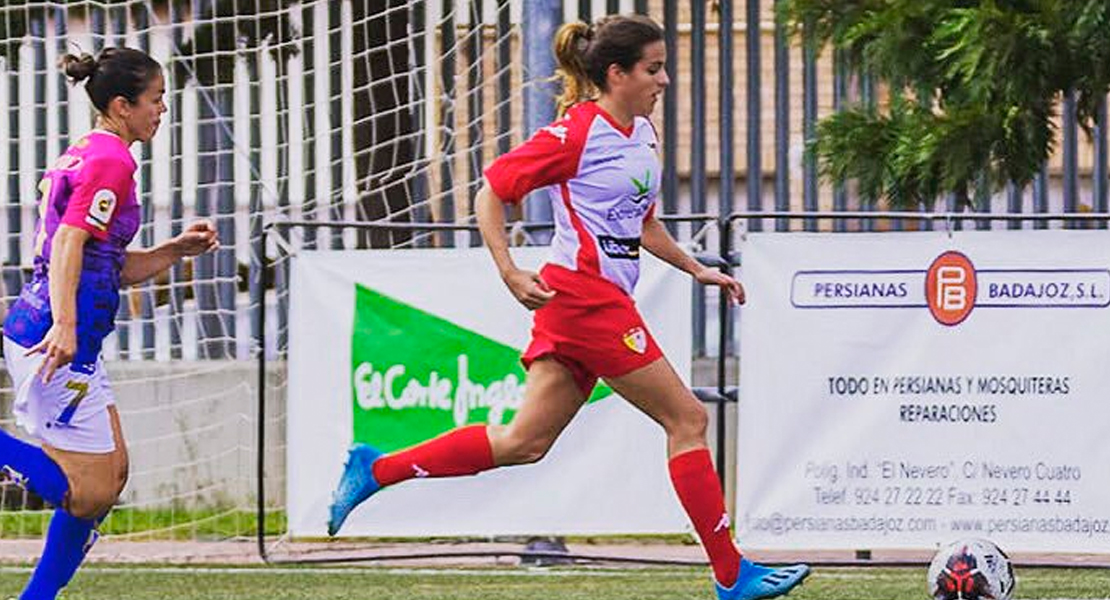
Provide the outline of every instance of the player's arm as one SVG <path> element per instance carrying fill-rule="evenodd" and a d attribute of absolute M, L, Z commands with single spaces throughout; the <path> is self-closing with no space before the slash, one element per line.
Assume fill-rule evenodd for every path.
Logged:
<path fill-rule="evenodd" d="M 545 305 L 556 293 L 549 290 L 538 274 L 520 269 L 515 264 L 509 251 L 508 237 L 505 230 L 504 203 L 486 183 L 478 193 L 476 201 L 477 220 L 481 234 L 500 274 L 506 285 L 517 300 L 531 311 Z"/>
<path fill-rule="evenodd" d="M 181 259 L 199 255 L 217 248 L 218 242 L 216 230 L 210 222 L 202 220 L 192 224 L 183 232 L 174 238 L 148 249 L 128 251 L 121 275 L 121 283 L 126 286 L 144 281 L 161 273 Z"/>
<path fill-rule="evenodd" d="M 70 362 L 76 352 L 77 343 L 76 328 L 77 319 L 76 296 L 82 268 L 84 246 L 91 235 L 86 229 L 61 224 L 53 236 L 49 273 L 49 294 L 53 325 L 41 341 L 27 351 L 27 355 L 41 352 L 46 356 L 40 370 L 43 381 L 48 383 L 56 369 Z"/>
<path fill-rule="evenodd" d="M 77 321 L 76 298 L 82 272 L 84 246 L 90 239 L 107 240 L 109 236 L 109 226 L 116 212 L 118 199 L 129 191 L 131 183 L 131 171 L 117 159 L 112 157 L 95 157 L 85 164 L 52 239 L 49 267 L 49 292 L 53 325 L 40 342 L 28 350 L 27 354 L 40 353 L 45 355 L 39 372 L 43 381 L 48 382 L 58 368 L 70 362 L 75 354 L 77 347 L 76 327 Z"/>
<path fill-rule="evenodd" d="M 744 303 L 745 295 L 742 285 L 734 278 L 717 270 L 702 265 L 682 249 L 659 220 L 652 214 L 644 220 L 641 241 L 642 247 L 652 254 L 676 268 L 693 276 L 696 281 L 705 285 L 717 285 L 727 290 L 732 300 L 740 304 Z"/>
<path fill-rule="evenodd" d="M 504 282 L 518 301 L 530 310 L 538 309 L 554 297 L 555 292 L 549 289 L 538 274 L 516 268 L 509 253 L 504 217 L 504 204 L 519 204 L 529 192 L 559 182 L 566 181 L 575 175 L 584 145 L 584 136 L 580 128 L 568 127 L 568 122 L 557 122 L 536 132 L 529 140 L 495 160 L 485 172 L 485 183 L 476 200 L 476 211 L 480 231 Z"/>

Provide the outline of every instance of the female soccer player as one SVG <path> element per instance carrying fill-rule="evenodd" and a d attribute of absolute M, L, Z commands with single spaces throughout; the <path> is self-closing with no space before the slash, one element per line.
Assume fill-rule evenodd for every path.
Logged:
<path fill-rule="evenodd" d="M 569 23 L 558 31 L 554 48 L 566 86 L 560 104 L 566 115 L 490 165 L 477 208 L 480 230 L 506 285 L 519 302 L 535 312 L 533 338 L 522 359 L 528 371 L 525 401 L 511 423 L 505 426 L 467 426 L 395 454 L 382 455 L 368 445 L 354 445 L 332 504 L 329 531 L 334 535 L 353 508 L 379 489 L 412 478 L 468 475 L 501 466 L 538 462 L 588 397 L 598 377 L 666 429 L 672 483 L 709 556 L 719 598 L 746 600 L 784 595 L 810 572 L 805 564 L 774 570 L 743 559 L 732 541 L 722 493 L 706 444 L 707 411 L 679 378 L 648 331 L 630 296 L 638 277 L 640 246 L 704 284 L 722 286 L 736 303 L 744 300 L 742 285 L 724 273 L 703 267 L 681 250 L 654 215 L 661 174 L 655 130 L 648 118 L 669 80 L 664 68 L 667 53 L 660 27 L 648 18 L 615 16 L 594 24 Z M 508 250 L 501 203 L 518 203 L 532 190 L 542 190 L 553 206 L 556 227 L 550 262 L 537 274 L 516 268 Z"/>
<path fill-rule="evenodd" d="M 148 142 L 155 133 L 166 108 L 163 102 L 164 81 L 160 65 L 144 52 L 125 48 L 108 48 L 99 57 L 66 55 L 61 64 L 74 83 L 82 81 L 98 113 L 96 128 L 78 140 L 47 171 L 39 187 L 41 194 L 32 278 L 11 307 L 4 323 L 4 356 L 17 393 L 14 409 L 18 424 L 43 444 L 37 448 L 0 430 L 0 469 L 56 507 L 47 534 L 44 552 L 20 600 L 52 600 L 67 585 L 97 537 L 96 529 L 119 497 L 128 477 L 128 457 L 114 400 L 100 356 L 102 341 L 113 329 L 120 288 L 155 276 L 182 258 L 201 254 L 217 247 L 216 232 L 208 222 L 194 223 L 178 237 L 148 250 L 127 251 L 142 219 L 133 178 L 136 166 L 128 148 L 135 142 Z"/>

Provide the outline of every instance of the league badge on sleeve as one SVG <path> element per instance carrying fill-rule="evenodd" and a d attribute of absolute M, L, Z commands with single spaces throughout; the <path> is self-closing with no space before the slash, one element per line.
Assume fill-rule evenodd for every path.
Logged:
<path fill-rule="evenodd" d="M 102 231 L 106 231 L 117 200 L 115 193 L 109 189 L 101 189 L 94 194 L 86 220 L 87 223 L 96 227 Z"/>

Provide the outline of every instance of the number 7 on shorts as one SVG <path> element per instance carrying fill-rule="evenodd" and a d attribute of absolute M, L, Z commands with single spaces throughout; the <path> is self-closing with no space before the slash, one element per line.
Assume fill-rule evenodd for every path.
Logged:
<path fill-rule="evenodd" d="M 59 416 L 57 420 L 57 424 L 68 425 L 74 416 L 77 409 L 83 399 L 87 396 L 89 386 L 88 382 L 72 381 L 68 381 L 65 385 L 66 388 L 76 392 L 75 396 Z"/>

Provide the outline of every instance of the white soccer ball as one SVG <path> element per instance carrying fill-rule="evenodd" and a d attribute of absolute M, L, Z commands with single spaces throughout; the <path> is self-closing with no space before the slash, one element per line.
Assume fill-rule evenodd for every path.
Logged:
<path fill-rule="evenodd" d="M 929 593 L 934 600 L 1009 600 L 1015 587 L 1012 565 L 1006 554 L 992 542 L 980 539 L 963 539 L 940 549 L 931 562 L 928 573 Z"/>

